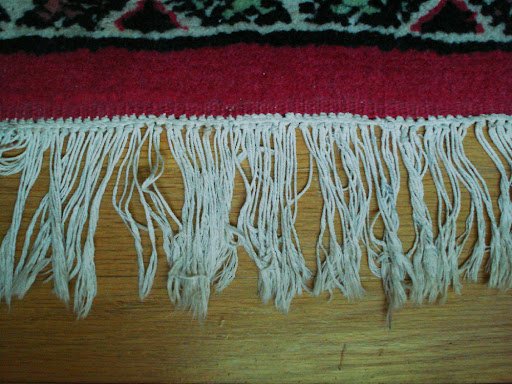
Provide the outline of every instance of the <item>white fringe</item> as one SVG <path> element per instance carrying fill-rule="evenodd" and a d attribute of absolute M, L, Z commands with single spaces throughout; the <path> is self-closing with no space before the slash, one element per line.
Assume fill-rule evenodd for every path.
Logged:
<path fill-rule="evenodd" d="M 196 317 L 202 318 L 206 316 L 211 285 L 215 285 L 219 293 L 234 279 L 237 266 L 237 230 L 229 223 L 229 216 L 234 187 L 234 183 L 238 152 L 241 145 L 241 135 L 231 123 L 203 127 L 201 123 L 167 128 L 167 137 L 170 149 L 183 175 L 185 201 L 182 211 L 182 226 L 166 253 L 170 268 L 168 279 L 168 290 L 171 301 L 179 307 L 191 310 Z"/>
<path fill-rule="evenodd" d="M 360 245 L 368 214 L 371 194 L 371 190 L 366 190 L 360 170 L 361 164 L 361 142 L 358 137 L 358 130 L 356 125 L 319 123 L 310 127 L 306 124 L 301 125 L 302 132 L 307 146 L 315 160 L 319 176 L 320 187 L 324 203 L 321 216 L 320 231 L 316 254 L 317 258 L 317 270 L 313 292 L 317 295 L 326 290 L 332 293 L 333 289 L 338 288 L 349 299 L 356 299 L 365 295 L 360 279 L 359 272 L 362 253 Z M 347 177 L 347 185 L 344 186 L 338 172 L 339 167 L 336 159 L 338 155 L 343 169 Z M 342 238 L 338 241 L 336 233 L 335 216 L 337 214 L 341 223 Z M 329 235 L 329 246 L 327 250 L 323 244 L 323 237 L 327 228 Z"/>
<path fill-rule="evenodd" d="M 240 160 L 246 159 L 250 170 L 249 178 L 239 166 L 246 189 L 246 199 L 239 216 L 238 225 L 246 250 L 255 262 L 260 272 L 258 286 L 259 293 L 264 303 L 274 298 L 276 307 L 286 313 L 294 296 L 307 289 L 307 282 L 311 275 L 300 250 L 299 240 L 295 228 L 297 201 L 309 186 L 310 178 L 302 192 L 298 194 L 297 177 L 296 140 L 295 130 L 291 124 L 270 122 L 253 124 L 241 127 L 242 149 Z"/>
<path fill-rule="evenodd" d="M 238 246 L 243 246 L 259 270 L 258 290 L 263 302 L 273 300 L 277 308 L 286 313 L 294 296 L 305 291 L 317 294 L 338 289 L 349 299 L 361 298 L 365 293 L 359 274 L 364 245 L 371 271 L 382 280 L 388 304 L 388 318 L 409 299 L 414 303 L 443 301 L 450 287 L 459 293 L 462 277 L 475 282 L 487 252 L 489 286 L 503 290 L 512 288 L 512 117 L 492 115 L 469 118 L 455 117 L 420 119 L 373 119 L 345 114 L 308 116 L 290 114 L 242 116 L 231 118 L 128 117 L 90 120 L 0 121 L 0 176 L 19 175 L 19 188 L 12 214 L 12 223 L 0 244 L 0 299 L 10 305 L 13 296 L 22 297 L 41 274 L 53 283 L 55 294 L 66 303 L 70 300 L 69 283 L 74 281 L 74 310 L 80 318 L 89 313 L 96 291 L 94 240 L 101 200 L 114 173 L 112 203 L 133 236 L 139 267 L 139 292 L 141 299 L 149 295 L 155 276 L 161 246 L 169 264 L 168 290 L 171 301 L 178 307 L 191 310 L 198 319 L 206 317 L 211 287 L 220 293 L 236 275 Z M 308 288 L 313 273 L 307 268 L 295 226 L 299 201 L 312 182 L 314 167 L 317 171 L 323 203 L 316 253 L 317 263 L 313 289 Z M 482 149 L 492 158 L 500 177 L 497 217 L 487 185 L 464 151 L 464 139 L 469 129 L 473 129 Z M 405 249 L 399 237 L 400 219 L 398 204 L 402 165 L 407 177 L 415 239 L 410 249 Z M 171 207 L 172 196 L 167 196 L 157 188 L 171 155 L 177 165 L 166 169 L 181 172 L 184 186 L 184 204 L 179 218 Z M 41 173 L 46 155 L 49 172 L 49 189 L 29 219 L 24 234 L 20 233 L 29 195 Z M 310 155 L 309 176 L 303 187 L 298 184 L 297 141 L 299 129 Z M 236 223 L 229 222 L 236 175 L 241 175 L 247 194 Z M 425 199 L 424 180 L 428 174 L 437 192 L 437 213 L 431 213 Z M 465 190 L 470 208 L 461 233 L 458 228 Z M 134 218 L 133 207 L 136 202 L 142 207 L 143 219 Z M 373 196 L 379 208 L 375 218 L 370 215 Z M 383 223 L 382 237 L 374 229 L 377 221 Z M 470 256 L 461 261 L 464 247 L 471 247 Z M 471 231 L 477 231 L 474 244 L 467 244 Z M 23 243 L 18 255 L 15 249 L 20 236 Z M 144 236 L 150 244 L 146 255 Z M 149 158 L 141 163 L 143 153 Z"/>

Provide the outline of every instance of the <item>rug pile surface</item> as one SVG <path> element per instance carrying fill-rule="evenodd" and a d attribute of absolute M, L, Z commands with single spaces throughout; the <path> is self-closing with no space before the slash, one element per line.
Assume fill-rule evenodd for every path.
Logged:
<path fill-rule="evenodd" d="M 464 279 L 475 281 L 484 263 L 490 287 L 504 289 L 512 287 L 512 2 L 503 0 L 87 0 L 0 0 L 0 176 L 19 176 L 19 190 L 12 214 L 12 222 L 0 245 L 0 300 L 9 304 L 14 297 L 22 297 L 41 276 L 48 279 L 63 302 L 72 301 L 78 317 L 88 315 L 97 290 L 94 237 L 100 214 L 100 203 L 109 184 L 113 185 L 112 203 L 132 235 L 138 257 L 140 298 L 150 294 L 159 255 L 169 260 L 168 289 L 172 303 L 205 318 L 212 289 L 222 291 L 236 275 L 238 248 L 243 247 L 259 268 L 259 293 L 263 301 L 273 301 L 278 309 L 286 312 L 296 294 L 340 290 L 349 300 L 365 295 L 358 271 L 364 254 L 373 273 L 382 280 L 390 313 L 409 301 L 417 303 L 442 301 L 451 287 L 458 292 Z M 298 186 L 297 137 L 305 141 L 310 158 L 311 174 L 316 171 L 323 201 L 317 248 L 317 268 L 312 272 L 306 265 L 294 225 L 302 196 L 314 179 Z M 500 186 L 488 186 L 465 151 L 467 131 L 473 131 L 481 148 L 490 156 L 500 177 Z M 157 187 L 171 157 L 184 178 L 184 203 L 179 218 L 173 211 L 172 196 L 165 196 Z M 400 187 L 409 191 L 415 237 L 413 247 L 405 249 L 399 237 L 400 217 L 396 204 Z M 49 167 L 50 185 L 34 213 L 24 209 L 43 167 Z M 241 174 L 247 194 L 236 224 L 229 223 L 235 177 Z M 437 195 L 437 212 L 431 212 L 425 201 L 424 178 L 432 178 Z M 469 194 L 469 215 L 461 215 L 462 195 Z M 376 219 L 383 223 L 384 233 L 378 236 L 373 231 Z M 141 154 L 148 155 L 149 169 L 141 170 Z M 144 218 L 134 217 L 134 204 L 143 208 Z M 378 214 L 370 214 L 371 200 L 378 202 Z M 27 231 L 19 231 L 23 220 L 30 222 Z M 491 197 L 490 189 L 499 188 L 497 200 Z M 399 179 L 403 167 L 408 179 Z M 475 231 L 476 241 L 467 241 Z"/>

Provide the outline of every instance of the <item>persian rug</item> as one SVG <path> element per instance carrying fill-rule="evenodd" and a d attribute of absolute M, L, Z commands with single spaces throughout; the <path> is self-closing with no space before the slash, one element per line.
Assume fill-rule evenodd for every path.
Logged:
<path fill-rule="evenodd" d="M 138 259 L 140 298 L 148 296 L 155 276 L 158 255 L 168 258 L 168 290 L 171 302 L 201 318 L 206 316 L 210 292 L 223 290 L 235 277 L 238 249 L 243 247 L 259 269 L 259 295 L 286 312 L 294 296 L 306 292 L 317 294 L 339 290 L 350 300 L 364 296 L 359 271 L 364 254 L 374 275 L 381 279 L 390 313 L 410 301 L 416 303 L 442 301 L 451 287 L 459 293 L 463 279 L 474 281 L 484 266 L 490 288 L 506 289 L 512 286 L 512 208 L 511 193 L 512 139 L 512 1 L 499 0 L 0 0 L 0 176 L 18 175 L 19 189 L 12 211 L 12 222 L 0 245 L 0 300 L 9 304 L 14 297 L 22 298 L 39 277 L 45 277 L 64 302 L 72 301 L 78 318 L 88 315 L 97 291 L 94 235 L 100 216 L 100 203 L 109 185 L 113 185 L 111 202 L 132 235 Z M 302 195 L 313 182 L 318 182 L 323 200 L 315 272 L 306 267 L 295 225 Z M 480 148 L 493 160 L 500 185 L 488 185 L 467 153 L 467 133 L 475 133 Z M 183 175 L 184 201 L 180 216 L 174 214 L 172 199 L 157 187 L 172 158 L 173 170 Z M 400 187 L 408 189 L 415 236 L 413 247 L 405 248 L 399 238 L 400 216 L 396 206 Z M 310 160 L 309 180 L 303 186 L 298 180 L 297 139 L 305 141 Z M 235 179 L 241 175 L 246 197 L 235 224 L 229 222 Z M 49 188 L 33 212 L 26 209 L 34 185 L 48 167 Z M 437 195 L 437 209 L 427 206 L 425 195 L 425 178 L 431 179 Z M 462 196 L 469 196 L 469 214 L 461 214 Z M 369 206 L 375 198 L 379 211 L 374 215 Z M 376 220 L 383 224 L 383 233 L 373 230 Z M 135 205 L 144 211 L 143 218 L 134 215 Z M 500 188 L 495 202 L 489 189 Z M 22 220 L 28 220 L 27 230 L 20 231 Z M 473 231 L 477 240 L 467 241 Z"/>

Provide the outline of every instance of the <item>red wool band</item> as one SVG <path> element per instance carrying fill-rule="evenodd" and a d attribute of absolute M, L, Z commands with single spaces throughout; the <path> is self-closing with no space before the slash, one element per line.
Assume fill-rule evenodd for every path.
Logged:
<path fill-rule="evenodd" d="M 374 117 L 419 117 L 455 115 L 470 116 L 485 114 L 512 114 L 512 54 L 500 51 L 465 53 L 440 54 L 430 51 L 383 51 L 377 48 L 330 46 L 276 47 L 251 44 L 236 44 L 231 46 L 180 50 L 175 52 L 131 51 L 119 48 L 107 48 L 92 52 L 84 49 L 72 52 L 52 53 L 40 56 L 26 53 L 0 54 L 0 81 L 2 88 L 0 100 L 0 119 L 24 118 L 93 117 L 139 114 L 208 115 L 221 116 L 270 113 L 349 113 Z"/>

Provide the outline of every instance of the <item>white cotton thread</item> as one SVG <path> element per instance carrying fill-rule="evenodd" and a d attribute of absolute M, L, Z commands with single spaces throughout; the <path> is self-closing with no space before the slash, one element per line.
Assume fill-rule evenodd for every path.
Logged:
<path fill-rule="evenodd" d="M 463 140 L 467 134 L 468 127 L 459 123 L 455 130 L 453 125 L 450 130 L 451 134 L 455 137 L 453 148 L 453 159 L 462 183 L 469 192 L 471 205 L 470 212 L 475 212 L 475 223 L 477 230 L 477 234 L 471 255 L 461 266 L 460 271 L 467 278 L 471 281 L 477 281 L 478 273 L 482 264 L 484 255 L 486 251 L 486 239 L 487 227 L 485 215 L 489 218 L 491 235 L 496 239 L 497 233 L 497 225 L 492 208 L 492 204 L 489 192 L 485 183 L 475 167 L 466 156 L 464 152 Z"/>
<path fill-rule="evenodd" d="M 68 134 L 66 146 L 66 151 L 62 153 L 58 150 L 51 151 L 50 162 L 51 183 L 49 193 L 43 197 L 31 220 L 25 235 L 25 240 L 20 259 L 16 268 L 14 282 L 14 292 L 19 298 L 23 297 L 35 280 L 38 274 L 46 268 L 52 261 L 52 257 L 46 257 L 48 251 L 54 242 L 55 225 L 63 225 L 72 210 L 69 204 L 58 220 L 53 218 L 49 211 L 52 193 L 58 195 L 53 197 L 64 202 L 72 191 L 80 171 L 80 165 L 82 161 L 89 137 L 84 132 L 77 134 Z M 64 251 L 61 247 L 59 256 L 66 255 L 65 269 L 62 262 L 57 266 L 61 270 L 65 270 L 68 275 L 74 263 L 74 248 L 68 245 L 74 241 L 73 236 L 63 236 L 61 231 L 59 237 L 62 242 L 66 242 Z M 69 299 L 69 292 L 66 291 L 67 297 L 60 294 L 59 290 L 67 289 L 67 282 L 59 281 L 60 286 L 56 290 L 57 295 L 67 303 Z M 54 158 L 61 162 L 62 166 L 57 173 L 53 168 Z M 52 143 L 65 138 L 56 131 L 51 139 Z M 59 180 L 59 186 L 52 191 L 52 184 Z M 39 232 L 34 231 L 39 225 Z M 34 233 L 35 239 L 31 241 Z M 63 144 L 59 144 L 61 149 Z"/>
<path fill-rule="evenodd" d="M 362 253 L 360 245 L 368 213 L 371 195 L 371 190 L 366 190 L 360 170 L 361 160 L 358 152 L 353 148 L 361 145 L 357 136 L 357 127 L 345 124 L 335 124 L 331 125 L 317 124 L 311 127 L 303 125 L 301 128 L 306 144 L 316 163 L 319 176 L 319 182 L 323 200 L 323 206 L 316 252 L 317 262 L 317 270 L 313 292 L 317 295 L 324 291 L 332 292 L 336 287 L 349 299 L 361 298 L 365 293 L 361 283 L 359 272 Z M 337 156 L 339 156 L 341 165 L 347 176 L 347 184 L 344 186 L 338 173 Z M 334 215 L 338 215 L 341 222 L 342 238 L 337 240 Z M 327 250 L 323 244 L 324 233 L 328 232 L 329 246 Z"/>
<path fill-rule="evenodd" d="M 311 172 L 307 183 L 302 191 L 298 193 L 295 128 L 287 124 L 256 124 L 241 127 L 243 134 L 242 149 L 249 168 L 249 176 L 240 168 L 246 189 L 246 200 L 241 209 L 238 221 L 238 228 L 244 239 L 244 247 L 259 269 L 258 291 L 264 304 L 273 299 L 276 307 L 286 313 L 294 296 L 308 290 L 306 283 L 312 274 L 306 266 L 300 247 L 297 233 L 294 226 L 298 200 L 307 189 L 311 181 Z"/>
<path fill-rule="evenodd" d="M 63 204 L 65 200 L 65 195 L 63 196 L 61 191 L 65 188 L 61 179 L 70 175 L 63 172 L 62 155 L 64 152 L 64 145 L 66 138 L 66 133 L 59 132 L 53 137 L 50 149 L 50 181 L 48 197 L 48 205 L 51 230 L 52 266 L 52 270 L 54 285 L 54 291 L 58 297 L 66 303 L 69 303 L 69 290 L 68 286 L 69 280 L 69 272 L 66 260 L 64 230 Z M 71 135 L 69 152 L 75 152 L 71 142 L 75 135 Z M 75 165 L 80 164 L 75 161 Z"/>
<path fill-rule="evenodd" d="M 119 168 L 113 190 L 112 200 L 114 207 L 129 230 L 134 239 L 134 243 L 137 255 L 139 295 L 142 300 L 149 295 L 156 274 L 158 255 L 156 236 L 156 228 L 161 229 L 164 249 L 168 249 L 174 236 L 173 224 L 179 228 L 181 224 L 157 186 L 157 181 L 163 175 L 165 161 L 160 148 L 162 127 L 153 124 L 146 127 L 144 133 L 141 126 L 133 129 L 129 140 L 128 147 Z M 134 199 L 136 194 L 144 211 L 145 222 L 141 223 L 136 220 L 130 210 L 130 205 Z M 148 151 L 148 161 L 149 175 L 141 182 L 139 174 L 141 169 L 140 156 L 145 147 Z M 151 251 L 147 263 L 145 259 L 142 238 L 143 234 L 147 234 L 151 245 Z M 153 152 L 157 160 L 153 164 L 152 156 Z M 122 193 L 118 194 L 122 187 Z"/>
<path fill-rule="evenodd" d="M 438 233 L 435 239 L 435 245 L 438 253 L 437 276 L 437 294 L 432 290 L 432 299 L 438 298 L 444 301 L 449 287 L 452 286 L 456 293 L 460 293 L 461 287 L 458 268 L 458 259 L 468 235 L 468 232 L 460 236 L 457 235 L 457 221 L 461 207 L 461 194 L 458 179 L 450 157 L 450 146 L 447 140 L 448 131 L 444 125 L 437 129 L 433 126 L 427 125 L 425 129 L 424 142 L 428 164 L 437 195 L 438 206 L 437 211 L 437 223 Z M 445 184 L 444 174 L 446 174 L 449 184 Z"/>
<path fill-rule="evenodd" d="M 179 125 L 167 127 L 166 135 L 171 152 L 183 176 L 184 190 L 184 205 L 182 209 L 182 225 L 166 252 L 170 269 L 168 275 L 168 292 L 171 300 L 177 307 L 191 311 L 196 318 L 202 319 L 206 317 L 211 287 L 213 284 L 217 292 L 222 291 L 233 279 L 238 265 L 236 231 L 230 223 L 229 217 L 233 192 L 237 158 L 241 143 L 241 131 L 234 131 L 231 124 L 204 128 L 201 124 L 186 126 Z"/>
<path fill-rule="evenodd" d="M 364 167 L 368 183 L 373 182 L 380 216 L 384 225 L 383 237 L 379 239 L 373 234 L 373 225 L 376 219 L 367 228 L 367 247 L 369 260 L 371 265 L 380 265 L 378 276 L 382 279 L 384 290 L 388 303 L 388 324 L 390 324 L 392 312 L 402 307 L 407 299 L 407 284 L 406 279 L 412 280 L 412 285 L 416 284 L 415 275 L 411 261 L 404 253 L 401 241 L 398 236 L 399 222 L 399 217 L 396 205 L 400 184 L 400 178 L 398 154 L 398 139 L 400 131 L 384 125 L 381 129 L 380 147 L 377 142 L 377 133 L 375 127 L 361 127 L 361 133 L 364 157 Z"/>
<path fill-rule="evenodd" d="M 0 176 L 12 175 L 17 173 L 21 173 L 18 192 L 14 207 L 11 226 L 9 228 L 0 245 L 0 302 L 4 299 L 9 306 L 10 304 L 13 292 L 14 269 L 15 247 L 25 208 L 25 204 L 41 170 L 44 153 L 47 149 L 49 145 L 49 134 L 39 134 L 29 131 L 12 135 L 8 134 L 1 135 L 0 150 Z M 13 157 L 3 157 L 7 152 L 21 150 L 22 153 Z"/>
<path fill-rule="evenodd" d="M 510 236 L 512 229 L 512 202 L 511 198 L 512 180 L 512 125 L 509 123 L 500 124 L 495 121 L 490 121 L 485 125 L 482 123 L 477 123 L 475 128 L 476 136 L 479 141 L 496 166 L 500 175 L 500 193 L 498 199 L 498 206 L 501 212 L 499 220 L 498 228 L 493 234 L 491 241 L 491 246 L 489 262 L 487 266 L 487 270 L 490 274 L 489 281 L 489 287 L 505 290 L 512 288 L 512 237 Z M 484 128 L 487 128 L 489 136 L 496 149 L 491 146 L 484 135 Z M 501 160 L 496 151 L 504 158 L 505 164 Z"/>
<path fill-rule="evenodd" d="M 124 147 L 126 134 L 122 131 L 116 132 L 111 130 L 104 132 L 94 131 L 88 134 L 82 132 L 74 133 L 52 130 L 47 132 L 27 131 L 34 138 L 25 140 L 29 144 L 23 155 L 27 160 L 26 168 L 17 170 L 22 173 L 20 187 L 24 189 L 18 196 L 13 225 L 3 241 L 2 261 L 8 263 L 11 273 L 0 273 L 1 277 L 6 279 L 6 283 L 2 282 L 2 290 L 8 302 L 13 294 L 22 297 L 33 283 L 38 275 L 50 266 L 48 279 L 53 282 L 55 294 L 65 302 L 69 301 L 69 282 L 76 276 L 74 307 L 78 317 L 85 317 L 89 311 L 96 292 L 96 279 L 93 260 L 94 246 L 93 238 L 99 214 L 99 203 L 111 174 L 119 159 L 118 155 Z M 21 256 L 15 269 L 12 261 L 14 257 L 14 246 L 10 244 L 16 238 L 14 234 L 19 228 L 28 191 L 40 174 L 43 152 L 50 148 L 49 166 L 50 170 L 50 184 L 48 193 L 43 197 L 30 222 L 26 232 Z M 2 165 L 12 165 L 13 158 L 2 158 Z M 109 159 L 108 166 L 103 170 L 104 160 Z M 102 171 L 105 175 L 100 183 Z M 25 176 L 30 171 L 30 177 Z"/>
<path fill-rule="evenodd" d="M 80 318 L 88 315 L 97 289 L 94 259 L 94 235 L 99 218 L 100 201 L 114 172 L 113 204 L 133 236 L 139 265 L 139 292 L 141 299 L 149 295 L 155 276 L 158 252 L 157 231 L 162 231 L 163 251 L 169 261 L 168 291 L 172 302 L 202 319 L 206 316 L 211 288 L 222 291 L 234 277 L 237 266 L 237 246 L 243 246 L 259 268 L 258 289 L 263 301 L 274 300 L 276 307 L 287 312 L 294 296 L 307 290 L 312 273 L 306 266 L 295 225 L 300 199 L 311 185 L 313 165 L 317 170 L 323 206 L 316 252 L 317 267 L 312 294 L 338 289 L 350 300 L 364 295 L 360 277 L 361 241 L 367 246 L 370 270 L 383 281 L 389 308 L 388 318 L 409 299 L 414 302 L 445 300 L 449 287 L 460 293 L 462 277 L 476 281 L 485 255 L 489 251 L 489 286 L 505 290 L 512 286 L 512 204 L 510 193 L 512 182 L 512 123 L 507 115 L 491 115 L 466 118 L 448 116 L 423 119 L 373 119 L 345 114 L 300 115 L 299 114 L 225 117 L 134 117 L 0 122 L 0 176 L 19 175 L 19 190 L 14 206 L 12 223 L 0 245 L 0 299 L 10 303 L 13 296 L 23 297 L 39 276 L 45 276 L 63 302 L 70 301 L 69 283 L 76 279 L 73 308 Z M 495 216 L 487 184 L 464 151 L 466 134 L 474 126 L 477 139 L 495 164 L 500 176 L 499 216 Z M 405 250 L 397 233 L 400 225 L 397 204 L 402 163 L 406 172 L 416 241 Z M 158 186 L 171 155 L 184 179 L 185 197 L 181 218 L 171 208 L 173 196 L 163 195 Z M 28 222 L 18 259 L 16 245 L 29 197 L 46 160 L 49 167 L 50 185 Z M 304 189 L 299 189 L 296 136 L 302 132 L 310 157 L 310 173 Z M 229 221 L 235 177 L 240 172 L 247 195 L 235 227 Z M 430 173 L 437 195 L 437 221 L 425 203 L 424 179 Z M 462 232 L 457 230 L 463 201 L 466 190 L 469 209 Z M 130 206 L 139 201 L 145 216 L 140 222 L 134 218 Z M 384 223 L 384 236 L 378 239 L 371 229 L 379 217 Z M 374 193 L 378 201 L 378 215 L 370 221 L 370 201 Z M 149 237 L 149 256 L 142 242 L 143 236 Z M 144 173 L 142 156 L 147 153 L 148 170 Z M 477 236 L 473 244 L 468 239 L 474 228 Z M 470 250 L 470 255 L 462 261 L 462 249 Z"/>
<path fill-rule="evenodd" d="M 437 261 L 439 257 L 434 242 L 433 222 L 424 198 L 424 192 L 423 181 L 429 167 L 429 160 L 426 155 L 422 136 L 418 133 L 419 127 L 403 125 L 400 129 L 400 138 L 398 142 L 398 146 L 408 177 L 408 186 L 411 199 L 413 225 L 415 234 L 415 239 L 413 245 L 407 254 L 407 258 L 412 259 L 415 276 L 415 281 L 411 288 L 411 300 L 415 303 L 420 304 L 426 299 L 430 302 L 435 301 L 438 295 L 438 289 L 437 285 L 438 275 Z"/>
<path fill-rule="evenodd" d="M 76 272 L 72 272 L 71 277 L 76 273 L 76 277 L 74 300 L 74 310 L 79 318 L 84 318 L 89 312 L 97 292 L 97 288 L 94 258 L 95 247 L 94 242 L 94 236 L 99 218 L 99 210 L 101 201 L 108 183 L 120 159 L 127 140 L 127 132 L 117 132 L 106 133 L 103 139 L 98 143 L 102 150 L 97 151 L 95 146 L 89 147 L 89 152 L 86 157 L 85 173 L 82 174 L 83 185 L 87 185 L 84 189 L 86 206 L 82 205 L 83 209 L 80 222 L 83 226 L 83 231 L 85 238 L 82 248 L 78 250 Z M 107 162 L 102 180 L 100 174 L 106 159 Z M 96 158 L 96 160 L 88 164 L 87 160 Z M 85 230 L 85 222 L 88 226 Z M 76 237 L 81 238 L 81 234 Z"/>

